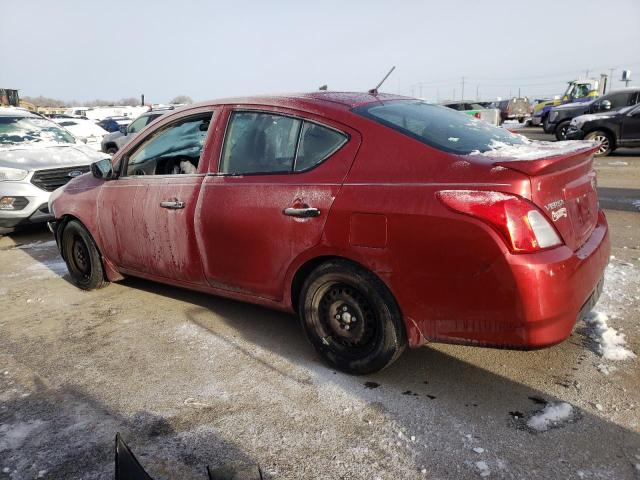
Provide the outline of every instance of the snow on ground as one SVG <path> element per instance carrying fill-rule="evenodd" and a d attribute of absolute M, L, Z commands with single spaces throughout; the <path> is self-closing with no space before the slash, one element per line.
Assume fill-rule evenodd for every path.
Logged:
<path fill-rule="evenodd" d="M 593 327 L 594 340 L 599 344 L 598 350 L 600 355 L 607 360 L 620 361 L 635 358 L 635 354 L 625 347 L 626 343 L 624 334 L 620 333 L 615 329 L 608 325 L 609 319 L 607 315 L 601 312 L 594 311 L 587 317 L 586 322 Z"/>
<path fill-rule="evenodd" d="M 610 325 L 614 320 L 616 324 L 624 323 L 628 306 L 640 298 L 640 275 L 637 268 L 633 264 L 619 260 L 612 256 L 605 272 L 605 280 L 603 293 L 597 305 L 585 320 L 586 324 L 590 327 L 590 338 L 598 344 L 597 352 L 604 360 L 617 361 L 631 360 L 637 356 L 627 347 L 624 333 L 619 332 L 620 328 L 615 328 Z M 601 363 L 597 368 L 605 375 L 614 370 Z"/>
<path fill-rule="evenodd" d="M 627 166 L 629 165 L 628 162 L 616 160 L 617 161 L 614 161 L 608 162 L 608 165 L 615 166 Z"/>
<path fill-rule="evenodd" d="M 527 423 L 528 427 L 536 431 L 542 432 L 559 425 L 571 419 L 573 412 L 573 407 L 569 404 L 565 402 L 555 402 L 548 404 L 538 413 L 530 418 Z"/>

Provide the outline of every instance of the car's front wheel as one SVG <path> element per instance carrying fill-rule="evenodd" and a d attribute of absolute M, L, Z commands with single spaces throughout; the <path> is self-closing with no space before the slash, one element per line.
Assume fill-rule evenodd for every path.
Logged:
<path fill-rule="evenodd" d="M 606 132 L 602 131 L 594 131 L 587 134 L 584 138 L 586 140 L 593 140 L 600 143 L 600 147 L 595 153 L 595 157 L 605 156 L 609 155 L 613 150 L 613 140 L 611 136 Z"/>
<path fill-rule="evenodd" d="M 105 279 L 105 275 L 100 254 L 90 234 L 82 224 L 74 219 L 66 224 L 61 236 L 61 251 L 67 265 L 72 282 L 78 287 L 85 290 L 91 290 L 101 288 L 110 283 Z"/>
<path fill-rule="evenodd" d="M 299 304 L 299 311 L 305 333 L 316 350 L 331 367 L 352 374 L 369 374 L 383 369 L 393 363 L 406 348 L 406 336 L 401 313 L 392 295 L 383 283 L 374 274 L 348 261 L 336 260 L 321 264 L 306 280 L 302 288 Z"/>
<path fill-rule="evenodd" d="M 555 135 L 557 140 L 559 141 L 566 140 L 566 134 L 568 129 L 570 125 L 570 121 L 566 121 L 561 123 L 556 127 Z"/>

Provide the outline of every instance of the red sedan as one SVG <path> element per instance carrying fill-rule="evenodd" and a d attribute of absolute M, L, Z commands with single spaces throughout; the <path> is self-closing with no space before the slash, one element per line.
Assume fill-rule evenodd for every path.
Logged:
<path fill-rule="evenodd" d="M 50 206 L 58 245 L 74 282 L 82 289 L 95 289 L 130 275 L 298 313 L 310 342 L 331 367 L 358 374 L 373 372 L 390 365 L 406 348 L 434 341 L 531 350 L 566 340 L 578 318 L 597 302 L 610 249 L 607 222 L 597 202 L 592 144 L 576 142 L 540 146 L 521 137 L 446 108 L 403 97 L 381 94 L 317 92 L 311 94 L 222 100 L 176 110 L 146 128 L 111 160 L 95 162 L 90 173 L 74 179 L 53 194 Z"/>

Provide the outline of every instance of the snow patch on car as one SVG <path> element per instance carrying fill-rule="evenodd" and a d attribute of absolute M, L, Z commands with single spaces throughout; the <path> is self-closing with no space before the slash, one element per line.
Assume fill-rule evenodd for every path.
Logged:
<path fill-rule="evenodd" d="M 570 154 L 593 148 L 599 145 L 596 141 L 577 141 L 571 140 L 554 142 L 542 141 L 528 141 L 518 144 L 511 145 L 494 139 L 490 145 L 490 149 L 484 152 L 476 151 L 471 152 L 470 155 L 488 157 L 503 160 L 533 160 L 557 156 Z"/>

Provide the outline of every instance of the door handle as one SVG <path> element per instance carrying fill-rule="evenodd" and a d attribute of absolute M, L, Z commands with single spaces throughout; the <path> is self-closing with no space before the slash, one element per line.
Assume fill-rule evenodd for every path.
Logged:
<path fill-rule="evenodd" d="M 168 209 L 181 209 L 185 208 L 185 202 L 174 199 L 174 200 L 160 202 L 160 207 Z"/>
<path fill-rule="evenodd" d="M 294 207 L 284 208 L 283 213 L 284 215 L 297 217 L 301 218 L 305 218 L 316 217 L 320 215 L 320 210 L 316 208 L 312 207 L 299 207 L 301 208 Z"/>

